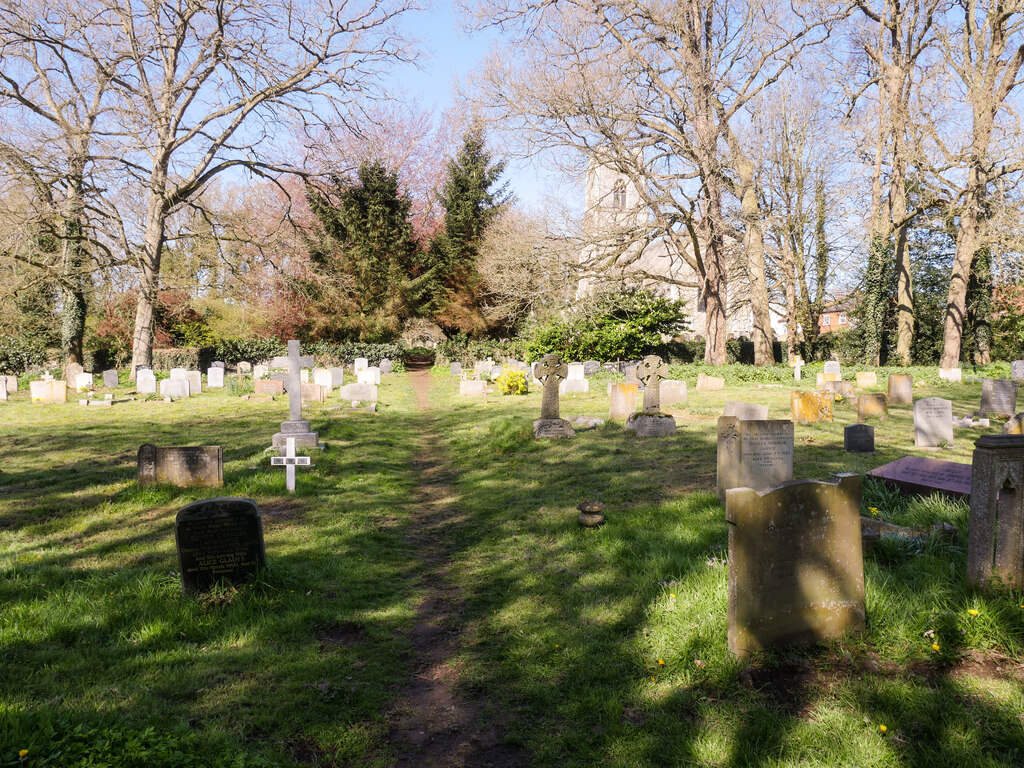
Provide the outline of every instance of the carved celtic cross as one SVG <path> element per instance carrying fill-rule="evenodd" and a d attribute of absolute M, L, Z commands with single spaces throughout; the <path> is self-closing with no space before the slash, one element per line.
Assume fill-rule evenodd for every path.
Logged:
<path fill-rule="evenodd" d="M 648 355 L 637 366 L 637 378 L 645 384 L 644 397 L 644 413 L 660 413 L 660 381 L 668 377 L 668 367 L 660 357 L 655 355 Z"/>
<path fill-rule="evenodd" d="M 534 376 L 543 383 L 541 419 L 559 419 L 559 383 L 568 376 L 568 367 L 557 354 L 548 354 L 539 362 L 534 364 Z"/>

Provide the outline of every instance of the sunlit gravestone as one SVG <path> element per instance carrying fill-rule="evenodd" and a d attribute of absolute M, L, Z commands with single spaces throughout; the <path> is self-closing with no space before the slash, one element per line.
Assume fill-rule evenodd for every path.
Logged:
<path fill-rule="evenodd" d="M 296 475 L 295 470 L 295 466 L 311 466 L 311 461 L 309 456 L 296 456 L 295 451 L 295 439 L 290 437 L 286 439 L 286 451 L 284 456 L 271 457 L 271 462 L 272 466 L 284 466 L 286 470 L 286 490 L 292 494 L 295 490 Z"/>
<path fill-rule="evenodd" d="M 313 356 L 300 356 L 300 341 L 290 339 L 287 343 L 288 355 L 287 360 L 289 368 L 287 387 L 289 399 L 289 420 L 281 423 L 281 431 L 273 436 L 272 446 L 280 452 L 285 451 L 287 438 L 294 438 L 296 446 L 315 448 L 319 448 L 317 432 L 311 432 L 309 422 L 302 420 L 301 395 L 301 368 L 314 366 Z"/>
<path fill-rule="evenodd" d="M 575 438 L 575 431 L 568 421 L 560 418 L 559 403 L 559 384 L 568 376 L 568 367 L 557 354 L 548 354 L 539 362 L 534 364 L 533 375 L 543 386 L 542 395 L 541 418 L 533 422 L 534 438 Z"/>
<path fill-rule="evenodd" d="M 668 367 L 659 356 L 651 355 L 645 357 L 636 367 L 637 378 L 644 385 L 643 412 L 631 415 L 624 426 L 626 430 L 635 432 L 639 437 L 660 437 L 675 434 L 677 430 L 675 419 L 670 415 L 661 412 L 660 389 L 660 381 L 668 377 Z"/>

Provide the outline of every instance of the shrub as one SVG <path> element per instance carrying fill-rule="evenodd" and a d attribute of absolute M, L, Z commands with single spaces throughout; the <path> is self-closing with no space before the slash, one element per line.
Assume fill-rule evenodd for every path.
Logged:
<path fill-rule="evenodd" d="M 200 349 L 192 347 L 184 347 L 180 348 L 152 349 L 152 365 L 155 370 L 167 370 L 180 367 L 190 370 L 198 370 L 200 362 Z"/>
<path fill-rule="evenodd" d="M 507 366 L 504 366 L 500 374 L 496 377 L 495 382 L 499 389 L 499 392 L 504 395 L 524 395 L 528 393 L 528 383 L 526 374 L 524 371 Z"/>
<path fill-rule="evenodd" d="M 235 338 L 225 338 L 215 343 L 212 348 L 213 355 L 212 360 L 219 360 L 229 364 L 236 364 L 242 360 L 256 364 L 276 356 L 286 354 L 286 346 L 279 340 L 275 338 L 255 338 L 251 339 Z"/>
<path fill-rule="evenodd" d="M 0 373 L 14 375 L 26 372 L 31 368 L 41 366 L 46 362 L 46 350 L 40 341 L 23 336 L 0 335 Z"/>

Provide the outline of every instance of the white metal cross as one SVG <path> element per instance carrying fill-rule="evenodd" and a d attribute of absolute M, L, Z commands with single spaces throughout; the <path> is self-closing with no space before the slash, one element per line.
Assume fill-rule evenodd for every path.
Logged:
<path fill-rule="evenodd" d="M 295 456 L 295 438 L 289 436 L 286 440 L 286 455 L 270 457 L 272 466 L 285 466 L 286 470 L 286 486 L 288 491 L 293 493 L 295 490 L 295 478 L 296 480 L 295 468 L 297 465 L 306 466 L 311 466 L 311 459 L 307 456 Z"/>

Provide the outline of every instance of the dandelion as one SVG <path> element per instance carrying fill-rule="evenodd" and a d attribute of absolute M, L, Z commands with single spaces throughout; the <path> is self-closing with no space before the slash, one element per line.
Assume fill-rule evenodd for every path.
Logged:
<path fill-rule="evenodd" d="M 873 517 L 877 517 L 879 516 L 879 512 L 877 508 L 875 507 L 868 507 L 869 511 Z"/>
<path fill-rule="evenodd" d="M 972 616 L 976 616 L 979 615 L 979 611 L 976 609 L 969 609 L 968 613 Z"/>
<path fill-rule="evenodd" d="M 670 599 L 672 599 L 674 600 L 676 596 L 675 595 L 674 593 L 670 593 Z"/>
<path fill-rule="evenodd" d="M 650 679 L 653 682 L 655 682 L 655 677 L 653 676 L 651 676 Z"/>
<path fill-rule="evenodd" d="M 933 651 L 940 651 L 940 645 L 937 643 L 933 643 L 932 648 Z"/>
<path fill-rule="evenodd" d="M 19 751 L 19 758 L 23 758 L 28 755 L 29 750 L 27 749 L 23 749 Z"/>
<path fill-rule="evenodd" d="M 887 726 L 883 724 L 879 726 L 879 728 L 880 732 L 885 733 L 887 730 Z"/>
<path fill-rule="evenodd" d="M 664 660 L 660 658 L 659 657 L 658 662 L 659 666 L 664 666 L 665 664 Z"/>

